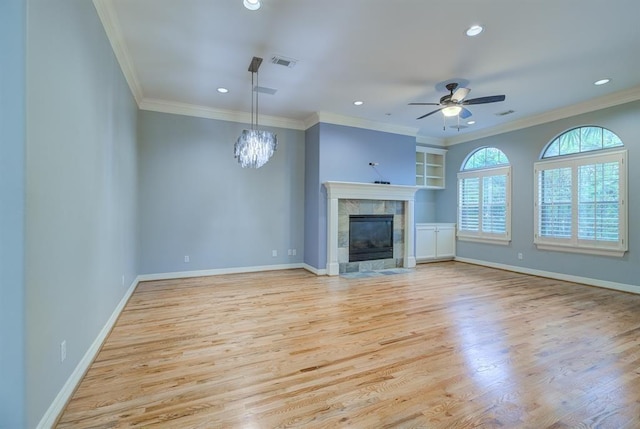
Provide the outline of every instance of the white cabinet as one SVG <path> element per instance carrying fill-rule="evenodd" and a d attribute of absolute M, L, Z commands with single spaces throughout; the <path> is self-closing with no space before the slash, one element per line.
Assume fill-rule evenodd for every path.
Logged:
<path fill-rule="evenodd" d="M 416 186 L 432 189 L 445 189 L 445 160 L 446 150 L 420 146 L 416 146 Z"/>
<path fill-rule="evenodd" d="M 431 260 L 450 259 L 455 258 L 455 224 L 443 223 L 419 223 L 415 225 L 416 233 L 415 237 L 416 251 L 416 260 L 422 262 Z"/>

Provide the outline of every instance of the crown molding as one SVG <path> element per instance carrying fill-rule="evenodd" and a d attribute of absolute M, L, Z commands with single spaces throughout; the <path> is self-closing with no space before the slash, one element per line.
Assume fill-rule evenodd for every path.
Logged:
<path fill-rule="evenodd" d="M 314 112 L 306 118 L 304 119 L 304 123 L 305 129 L 308 129 L 317 124 L 320 122 L 320 118 L 318 112 Z"/>
<path fill-rule="evenodd" d="M 139 104 L 139 109 L 144 110 L 182 115 L 203 118 L 220 120 L 247 124 L 251 123 L 251 113 L 245 112 L 211 108 L 209 107 L 156 99 L 143 99 Z M 305 125 L 303 121 L 280 117 L 264 115 L 260 115 L 260 125 L 299 130 L 306 130 Z"/>
<path fill-rule="evenodd" d="M 631 102 L 640 100 L 640 86 L 636 87 L 593 99 L 573 105 L 553 110 L 537 115 L 510 122 L 505 124 L 476 132 L 445 139 L 444 146 L 450 146 L 496 135 L 514 131 L 587 113 Z"/>
<path fill-rule="evenodd" d="M 640 85 L 633 88 L 565 107 L 524 118 L 494 127 L 470 133 L 443 139 L 429 136 L 417 135 L 419 128 L 396 125 L 326 112 L 316 112 L 302 121 L 281 117 L 260 115 L 262 125 L 300 130 L 305 130 L 320 122 L 353 127 L 414 137 L 417 143 L 445 147 L 543 124 L 631 102 L 640 100 Z M 168 113 L 245 123 L 251 123 L 250 113 L 233 111 L 162 100 L 145 98 L 130 55 L 126 47 L 112 0 L 93 0 L 93 3 L 127 83 L 140 109 Z"/>
<path fill-rule="evenodd" d="M 303 121 L 307 129 L 319 122 L 365 129 L 415 137 L 417 136 L 418 128 L 402 126 L 367 120 L 359 118 L 340 115 L 327 112 L 315 112 Z"/>
<path fill-rule="evenodd" d="M 429 136 L 419 135 L 417 136 L 416 137 L 416 143 L 420 144 L 424 144 L 432 146 L 437 146 L 444 147 L 445 145 L 445 139 Z"/>
<path fill-rule="evenodd" d="M 137 104 L 139 105 L 143 98 L 142 88 L 137 77 L 130 55 L 124 43 L 116 13 L 113 6 L 113 2 L 109 0 L 93 0 L 93 3 L 111 46 L 115 56 L 120 66 L 121 70 Z"/>

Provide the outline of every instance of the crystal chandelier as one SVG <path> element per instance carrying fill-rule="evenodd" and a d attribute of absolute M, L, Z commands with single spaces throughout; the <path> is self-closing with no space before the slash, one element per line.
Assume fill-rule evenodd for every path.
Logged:
<path fill-rule="evenodd" d="M 242 131 L 234 146 L 234 156 L 243 168 L 259 168 L 267 163 L 277 148 L 277 139 L 275 134 L 271 132 L 258 130 L 258 83 L 257 79 L 258 71 L 263 59 L 254 56 L 248 69 L 252 74 L 252 95 L 251 118 L 251 129 Z M 255 123 L 254 120 L 254 91 L 255 93 Z M 256 77 L 256 86 L 254 89 L 254 74 Z"/>

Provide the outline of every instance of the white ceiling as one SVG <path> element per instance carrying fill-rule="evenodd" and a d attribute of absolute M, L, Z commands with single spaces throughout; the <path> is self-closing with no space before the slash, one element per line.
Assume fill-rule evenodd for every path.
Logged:
<path fill-rule="evenodd" d="M 265 123 L 308 125 L 313 118 L 327 118 L 328 122 L 354 124 L 438 139 L 449 143 L 511 127 L 611 105 L 640 98 L 640 0 L 386 0 L 262 0 L 262 7 L 256 11 L 245 10 L 241 0 L 94 0 L 97 8 L 139 106 L 152 110 L 189 112 L 201 116 L 245 119 L 251 110 L 251 74 L 247 70 L 253 55 L 265 58 L 259 72 L 260 86 L 278 89 L 275 95 L 260 94 L 260 114 Z M 448 127 L 443 131 L 443 116 L 439 113 L 421 120 L 416 118 L 434 109 L 430 106 L 407 106 L 411 102 L 436 102 L 447 93 L 443 85 L 454 80 L 472 89 L 467 99 L 505 93 L 506 101 L 492 104 L 468 106 L 476 123 L 460 131 Z M 269 62 L 275 54 L 298 60 L 294 69 Z M 474 39 L 465 35 L 466 27 L 480 22 L 486 30 Z M 594 87 L 593 82 L 607 76 L 613 82 Z M 220 86 L 230 89 L 226 95 L 215 91 Z M 507 116 L 495 116 L 509 109 L 516 112 Z M 353 106 L 355 100 L 365 101 L 363 106 Z M 448 125 L 455 125 L 456 119 L 448 119 Z"/>

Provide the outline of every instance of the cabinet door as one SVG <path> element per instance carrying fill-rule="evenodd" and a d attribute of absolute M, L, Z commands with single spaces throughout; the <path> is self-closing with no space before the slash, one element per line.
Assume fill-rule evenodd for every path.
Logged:
<path fill-rule="evenodd" d="M 446 257 L 455 257 L 455 228 L 449 226 L 441 227 L 438 227 L 436 235 L 437 239 L 437 258 Z"/>
<path fill-rule="evenodd" d="M 416 226 L 416 259 L 427 259 L 436 257 L 436 228 L 429 226 Z"/>

